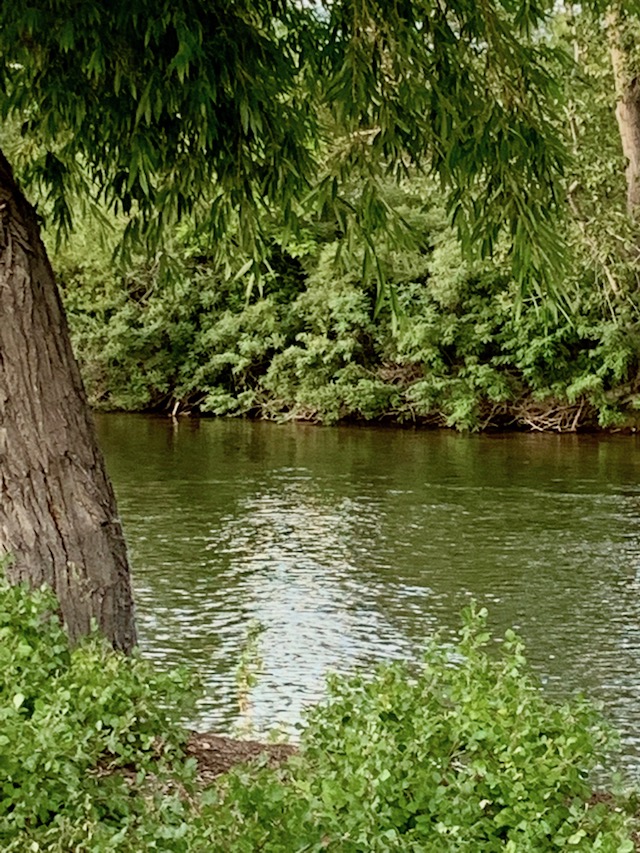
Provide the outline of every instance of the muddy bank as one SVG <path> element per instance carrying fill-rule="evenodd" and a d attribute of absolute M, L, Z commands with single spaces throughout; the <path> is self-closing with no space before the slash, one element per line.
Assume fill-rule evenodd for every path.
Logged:
<path fill-rule="evenodd" d="M 274 766 L 282 763 L 298 751 L 292 744 L 270 744 L 245 740 L 237 740 L 230 737 L 205 733 L 191 732 L 186 750 L 189 757 L 195 758 L 198 765 L 198 777 L 204 784 L 208 783 L 218 776 L 228 771 L 237 764 L 243 764 L 262 756 L 267 756 L 269 765 Z"/>

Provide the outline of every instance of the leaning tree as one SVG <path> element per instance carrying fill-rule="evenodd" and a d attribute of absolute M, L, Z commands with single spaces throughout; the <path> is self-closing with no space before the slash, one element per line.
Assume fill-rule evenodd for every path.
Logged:
<path fill-rule="evenodd" d="M 542 271 L 554 244 L 550 214 L 556 203 L 556 179 L 562 167 L 563 150 L 547 118 L 554 110 L 555 89 L 541 33 L 546 3 L 527 0 L 343 0 L 311 4 L 288 0 L 62 0 L 31 4 L 26 0 L 2 0 L 0 7 L 0 113 L 7 141 L 17 136 L 34 155 L 22 160 L 19 174 L 8 142 L 0 156 L 0 551 L 10 555 L 8 577 L 54 587 L 68 631 L 74 638 L 88 631 L 94 619 L 116 647 L 129 650 L 136 640 L 130 577 L 122 528 L 88 409 L 52 270 L 38 232 L 43 215 L 67 233 L 80 200 L 91 200 L 127 215 L 126 242 L 155 244 L 187 213 L 218 240 L 231 220 L 246 243 L 258 246 L 260 210 L 274 211 L 294 230 L 301 212 L 331 209 L 346 232 L 357 227 L 368 237 L 389 218 L 376 190 L 384 173 L 426 169 L 439 174 L 462 238 L 489 251 L 501 229 L 510 237 L 516 268 Z"/>

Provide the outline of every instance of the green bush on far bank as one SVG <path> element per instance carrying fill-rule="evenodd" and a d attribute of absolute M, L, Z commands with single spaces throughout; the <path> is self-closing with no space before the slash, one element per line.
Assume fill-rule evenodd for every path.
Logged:
<path fill-rule="evenodd" d="M 520 640 L 510 631 L 499 648 L 491 643 L 484 612 L 467 611 L 457 648 L 432 642 L 421 666 L 389 665 L 368 676 L 331 679 L 328 699 L 309 715 L 298 755 L 277 770 L 254 765 L 239 768 L 205 790 L 193 786 L 193 769 L 180 750 L 186 736 L 176 721 L 189 693 L 182 678 L 158 674 L 137 656 L 126 658 L 93 637 L 72 650 L 55 614 L 55 601 L 49 593 L 11 586 L 0 580 L 0 847 L 4 852 L 47 851 L 51 853 L 154 850 L 169 853 L 333 851 L 337 853 L 375 853 L 379 851 L 548 853 L 565 850 L 632 853 L 630 803 L 593 799 L 589 775 L 605 755 L 608 734 L 591 708 L 581 701 L 558 706 L 546 700 L 528 670 Z"/>
<path fill-rule="evenodd" d="M 391 199 L 419 237 L 416 245 L 399 247 L 381 238 L 377 248 L 387 281 L 395 292 L 400 317 L 397 323 L 387 305 L 376 316 L 376 285 L 370 273 L 364 274 L 358 246 L 345 266 L 335 265 L 340 243 L 327 224 L 315 223 L 304 243 L 284 245 L 276 233 L 262 284 L 247 294 L 247 283 L 210 258 L 187 227 L 170 251 L 177 258 L 168 283 L 156 267 L 140 259 L 124 270 L 113 265 L 108 251 L 99 252 L 88 234 L 79 233 L 55 259 L 77 352 L 92 404 L 102 408 L 309 420 L 326 424 L 344 420 L 419 423 L 468 429 L 508 426 L 568 430 L 580 427 L 610 427 L 634 418 L 640 406 L 640 316 L 633 263 L 621 264 L 618 295 L 605 291 L 578 246 L 565 289 L 573 294 L 574 309 L 570 319 L 560 311 L 554 318 L 534 305 L 519 303 L 517 286 L 509 277 L 507 260 L 498 253 L 490 263 L 465 261 L 432 186 L 416 180 L 411 186 L 387 188 Z"/>

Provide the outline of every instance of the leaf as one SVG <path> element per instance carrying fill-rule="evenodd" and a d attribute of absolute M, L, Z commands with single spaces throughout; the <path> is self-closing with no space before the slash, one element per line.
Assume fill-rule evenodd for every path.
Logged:
<path fill-rule="evenodd" d="M 579 844 L 585 838 L 587 833 L 582 829 L 577 830 L 577 831 L 567 838 L 567 844 L 574 846 Z"/>

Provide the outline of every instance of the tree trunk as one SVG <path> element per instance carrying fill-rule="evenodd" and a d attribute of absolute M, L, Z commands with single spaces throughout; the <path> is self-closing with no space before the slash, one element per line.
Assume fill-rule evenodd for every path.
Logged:
<path fill-rule="evenodd" d="M 5 157 L 0 151 L 0 552 L 12 555 L 7 574 L 12 582 L 26 581 L 35 586 L 48 583 L 58 596 L 63 619 L 72 640 L 87 633 L 94 621 L 115 647 L 129 652 L 136 641 L 131 589 L 125 542 L 111 484 L 108 480 L 70 339 L 57 287 L 39 232 L 36 214 L 19 190 Z"/>
<path fill-rule="evenodd" d="M 607 27 L 610 53 L 614 75 L 617 102 L 616 107 L 616 115 L 623 151 L 627 161 L 626 173 L 627 191 L 627 209 L 630 215 L 637 216 L 640 211 L 640 82 L 637 75 L 633 73 L 630 56 L 624 41 L 624 18 L 619 6 L 614 4 L 609 9 L 607 16 Z"/>
<path fill-rule="evenodd" d="M 633 78 L 627 86 L 623 98 L 618 101 L 616 112 L 623 150 L 627 161 L 626 173 L 627 189 L 627 210 L 632 216 L 637 216 L 640 206 L 640 91 L 637 78 Z"/>

